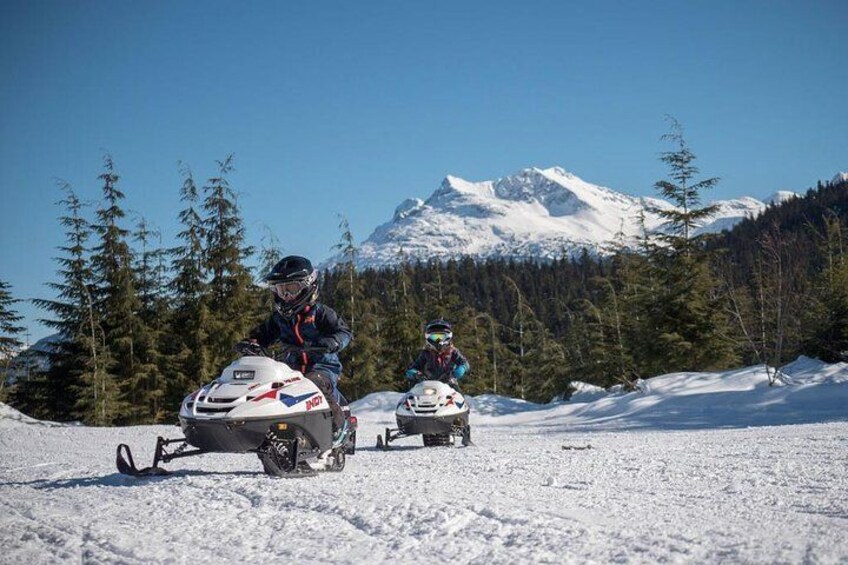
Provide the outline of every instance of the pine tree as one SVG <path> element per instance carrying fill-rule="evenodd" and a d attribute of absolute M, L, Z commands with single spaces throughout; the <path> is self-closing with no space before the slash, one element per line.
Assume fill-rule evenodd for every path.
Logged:
<path fill-rule="evenodd" d="M 662 137 L 676 144 L 676 150 L 662 153 L 661 160 L 668 165 L 670 180 L 657 181 L 656 187 L 664 197 L 678 205 L 676 210 L 652 210 L 667 220 L 667 233 L 655 236 L 665 245 L 651 247 L 650 254 L 651 279 L 657 282 L 657 289 L 644 303 L 649 339 L 645 344 L 646 374 L 654 375 L 670 371 L 720 369 L 734 363 L 736 358 L 729 335 L 730 331 L 718 291 L 720 286 L 712 271 L 708 255 L 704 252 L 701 239 L 693 235 L 699 222 L 714 212 L 713 207 L 700 207 L 700 192 L 713 186 L 718 182 L 717 177 L 694 182 L 698 169 L 694 164 L 695 156 L 684 140 L 681 125 L 672 119 L 672 132 Z"/>
<path fill-rule="evenodd" d="M 85 206 L 68 182 L 60 182 L 59 187 L 65 197 L 58 203 L 65 208 L 65 214 L 60 217 L 60 224 L 66 229 L 65 238 L 67 244 L 58 248 L 63 255 L 55 259 L 59 266 L 57 281 L 48 282 L 47 286 L 55 293 L 56 299 L 35 299 L 32 303 L 54 316 L 40 321 L 58 332 L 60 337 L 49 356 L 49 368 L 45 375 L 33 375 L 18 392 L 15 404 L 34 417 L 63 421 L 78 417 L 78 404 L 84 396 L 93 402 L 98 391 L 96 386 L 86 387 L 81 379 L 87 367 L 99 376 L 105 368 L 102 364 L 102 327 L 94 304 L 93 278 L 87 245 L 93 228 L 83 214 Z"/>
<path fill-rule="evenodd" d="M 8 282 L 0 280 L 0 363 L 2 363 L 2 372 L 0 372 L 0 402 L 6 402 L 8 395 L 8 391 L 6 387 L 6 379 L 9 366 L 13 358 L 19 351 L 23 344 L 18 337 L 26 328 L 17 324 L 24 318 L 13 309 L 13 305 L 21 301 L 12 297 L 11 288 Z"/>
<path fill-rule="evenodd" d="M 661 153 L 660 160 L 668 166 L 670 179 L 657 181 L 654 186 L 662 196 L 677 206 L 674 210 L 655 207 L 648 208 L 664 220 L 667 233 L 657 235 L 659 240 L 670 245 L 674 251 L 689 256 L 697 246 L 695 241 L 694 232 L 701 222 L 713 215 L 718 208 L 714 206 L 700 206 L 702 192 L 715 186 L 721 179 L 714 177 L 695 182 L 695 177 L 700 171 L 694 163 L 696 157 L 685 141 L 681 124 L 670 116 L 671 132 L 662 136 L 662 140 L 670 141 L 676 146 L 675 150 Z"/>
<path fill-rule="evenodd" d="M 621 283 L 612 278 L 593 278 L 594 293 L 593 300 L 585 300 L 585 330 L 589 337 L 587 349 L 592 359 L 592 365 L 586 368 L 586 374 L 591 375 L 593 384 L 605 387 L 621 384 L 628 390 L 634 389 L 637 372 L 632 341 L 635 333 L 632 329 L 633 313 Z"/>
<path fill-rule="evenodd" d="M 529 305 L 517 283 L 512 277 L 507 276 L 503 278 L 514 291 L 515 299 L 514 314 L 507 328 L 512 335 L 506 340 L 515 355 L 511 358 L 512 363 L 504 365 L 509 368 L 507 383 L 512 394 L 518 394 L 520 398 L 526 399 L 528 394 L 528 378 L 532 370 L 525 362 L 529 344 L 528 328 L 536 322 L 535 314 Z"/>
<path fill-rule="evenodd" d="M 338 281 L 335 291 L 336 308 L 347 322 L 353 334 L 353 341 L 343 353 L 343 358 L 346 376 L 340 384 L 349 399 L 356 399 L 368 393 L 391 385 L 391 381 L 380 371 L 381 331 L 381 318 L 377 312 L 377 304 L 375 300 L 365 300 L 362 277 L 356 270 L 356 260 L 357 250 L 349 223 L 345 216 L 339 216 L 340 241 L 333 249 L 341 253 L 343 260 L 334 268 Z"/>
<path fill-rule="evenodd" d="M 808 312 L 810 330 L 809 335 L 804 344 L 804 349 L 808 354 L 828 362 L 848 362 L 848 246 L 845 226 L 835 214 L 829 214 L 825 219 L 825 230 L 821 247 L 824 267 L 816 281 L 816 291 L 817 299 Z"/>
<path fill-rule="evenodd" d="M 497 393 L 499 384 L 503 385 L 499 369 L 503 369 L 503 361 L 508 357 L 500 340 L 501 326 L 487 313 L 481 312 L 470 306 L 466 306 L 447 317 L 452 323 L 454 336 L 453 341 L 455 346 L 460 349 L 470 363 L 470 370 L 462 379 L 461 384 L 463 392 L 475 394 L 486 392 Z"/>
<path fill-rule="evenodd" d="M 259 319 L 253 302 L 254 292 L 251 273 L 243 262 L 252 255 L 253 249 L 245 244 L 245 229 L 239 213 L 236 194 L 230 186 L 228 178 L 233 169 L 233 156 L 231 155 L 222 161 L 218 161 L 218 175 L 209 179 L 204 189 L 203 209 L 206 214 L 204 221 L 206 243 L 204 251 L 205 269 L 208 274 L 209 320 L 207 338 L 210 348 L 211 360 L 214 367 L 222 366 L 233 357 L 233 345 L 245 336 L 250 327 Z"/>
<path fill-rule="evenodd" d="M 98 223 L 93 227 L 101 242 L 94 248 L 91 259 L 95 282 L 95 308 L 103 328 L 104 364 L 92 363 L 82 378 L 90 386 L 99 387 L 96 406 L 86 405 L 81 415 L 84 420 L 100 425 L 110 425 L 119 419 L 131 418 L 135 413 L 133 408 L 143 402 L 142 391 L 135 377 L 137 358 L 135 339 L 139 329 L 139 320 L 137 316 L 140 306 L 135 287 L 132 252 L 127 240 L 129 233 L 120 223 L 125 216 L 121 203 L 125 196 L 118 186 L 119 179 L 111 155 L 104 158 L 104 172 L 98 177 L 103 183 L 103 199 L 96 213 Z"/>
<path fill-rule="evenodd" d="M 523 362 L 531 369 L 527 371 L 526 382 L 526 399 L 535 402 L 548 402 L 555 397 L 569 395 L 570 381 L 570 369 L 568 365 L 564 347 L 553 337 L 548 329 L 537 319 L 532 319 L 528 325 L 529 346 Z"/>
<path fill-rule="evenodd" d="M 424 321 L 423 317 L 418 314 L 410 272 L 411 268 L 406 262 L 394 268 L 384 271 L 384 277 L 390 280 L 385 293 L 387 302 L 382 311 L 383 321 L 380 334 L 383 349 L 379 357 L 378 371 L 382 382 L 394 383 L 394 389 L 405 390 L 406 382 L 404 376 L 405 372 L 417 355 L 423 343 L 422 333 Z"/>
<path fill-rule="evenodd" d="M 332 248 L 341 253 L 343 260 L 336 266 L 344 280 L 337 289 L 338 298 L 344 302 L 344 306 L 339 305 L 339 310 L 345 313 L 347 322 L 352 332 L 356 332 L 357 299 L 362 299 L 362 291 L 355 265 L 357 250 L 347 217 L 339 215 L 339 228 L 341 232 L 341 241 Z"/>
<path fill-rule="evenodd" d="M 173 374 L 169 376 L 165 403 L 167 407 L 178 406 L 185 395 L 211 379 L 213 368 L 209 353 L 207 326 L 209 318 L 204 247 L 206 239 L 206 228 L 197 207 L 199 199 L 198 190 L 190 169 L 182 164 L 181 171 L 184 181 L 180 192 L 181 200 L 186 206 L 178 215 L 182 228 L 177 237 L 183 243 L 171 250 L 173 278 L 170 285 L 172 298 L 172 317 L 166 351 L 173 362 Z"/>
<path fill-rule="evenodd" d="M 134 338 L 136 355 L 138 360 L 131 384 L 133 388 L 139 391 L 137 403 L 134 407 L 134 421 L 157 423 L 163 421 L 165 414 L 163 403 L 166 385 L 163 367 L 165 363 L 162 347 L 164 334 L 167 328 L 168 306 L 164 288 L 165 267 L 163 261 L 165 252 L 160 245 L 156 247 L 151 246 L 154 240 L 162 240 L 159 232 L 151 229 L 144 218 L 139 218 L 135 233 L 135 240 L 140 247 L 134 266 L 134 273 L 140 305 L 138 313 L 138 330 Z"/>
<path fill-rule="evenodd" d="M 257 309 L 260 312 L 264 312 L 268 313 L 273 312 L 273 294 L 268 291 L 268 285 L 263 279 L 283 257 L 283 249 L 279 239 L 276 235 L 272 233 L 269 227 L 263 226 L 264 233 L 261 242 L 261 246 L 258 259 L 259 263 L 258 269 L 256 273 L 256 283 L 254 291 L 256 297 Z"/>

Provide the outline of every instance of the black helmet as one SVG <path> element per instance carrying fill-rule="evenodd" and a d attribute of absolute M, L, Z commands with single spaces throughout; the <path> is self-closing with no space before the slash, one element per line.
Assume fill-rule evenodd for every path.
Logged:
<path fill-rule="evenodd" d="M 302 311 L 306 306 L 315 304 L 318 297 L 318 279 L 317 272 L 308 259 L 298 256 L 287 256 L 279 261 L 264 278 L 271 288 L 274 299 L 274 308 L 285 317 L 291 317 Z"/>
<path fill-rule="evenodd" d="M 428 347 L 437 351 L 441 351 L 451 346 L 453 337 L 451 323 L 442 319 L 437 319 L 427 323 L 424 330 L 425 341 Z"/>

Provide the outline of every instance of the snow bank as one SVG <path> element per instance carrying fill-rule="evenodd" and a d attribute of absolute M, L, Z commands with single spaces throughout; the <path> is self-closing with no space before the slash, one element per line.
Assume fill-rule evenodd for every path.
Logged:
<path fill-rule="evenodd" d="M 828 383 L 835 384 L 848 382 L 848 363 L 840 363 L 828 364 L 821 361 L 804 356 L 800 356 L 797 360 L 781 368 L 782 372 L 790 377 L 791 381 L 796 384 L 805 384 Z"/>
<path fill-rule="evenodd" d="M 10 428 L 29 425 L 35 425 L 53 427 L 58 427 L 66 425 L 60 423 L 38 420 L 25 415 L 17 410 L 3 403 L 0 403 L 0 429 L 6 428 Z"/>
<path fill-rule="evenodd" d="M 594 385 L 579 381 L 575 381 L 571 383 L 574 391 L 569 399 L 570 403 L 589 402 L 596 400 L 609 394 L 604 388 Z"/>
<path fill-rule="evenodd" d="M 529 425 L 544 422 L 546 426 L 567 430 L 590 428 L 617 429 L 688 429 L 729 428 L 827 422 L 848 420 L 848 363 L 829 364 L 804 356 L 782 368 L 788 385 L 779 382 L 771 386 L 765 369 L 762 365 L 721 372 L 709 373 L 689 372 L 668 374 L 641 381 L 636 392 L 622 392 L 619 387 L 608 391 L 585 383 L 575 382 L 576 391 L 569 401 L 541 404 L 490 394 L 470 398 L 472 422 L 509 426 Z M 352 405 L 352 409 L 359 417 L 391 424 L 394 420 L 393 413 L 402 393 L 373 393 Z"/>

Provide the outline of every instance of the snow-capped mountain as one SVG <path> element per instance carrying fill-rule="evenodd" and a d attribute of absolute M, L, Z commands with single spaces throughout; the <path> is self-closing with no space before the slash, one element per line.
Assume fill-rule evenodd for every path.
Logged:
<path fill-rule="evenodd" d="M 507 257 L 548 260 L 585 249 L 600 252 L 621 234 L 626 238 L 633 238 L 641 232 L 639 217 L 643 215 L 646 228 L 651 231 L 662 229 L 662 220 L 649 209 L 672 209 L 671 203 L 655 198 L 639 198 L 587 182 L 559 167 L 546 169 L 530 168 L 494 181 L 472 182 L 449 175 L 427 200 L 407 199 L 396 208 L 393 218 L 379 227 L 361 244 L 357 263 L 359 267 L 378 267 L 396 264 L 404 260 L 448 259 L 469 256 L 476 258 Z M 754 216 L 766 209 L 767 203 L 750 197 L 713 202 L 719 208 L 710 222 L 698 229 L 697 233 L 717 232 L 731 227 L 746 216 Z M 795 194 L 783 191 L 768 199 L 768 204 L 777 203 Z M 327 267 L 336 263 L 340 257 L 334 257 L 322 266 Z"/>
<path fill-rule="evenodd" d="M 50 364 L 50 354 L 56 351 L 57 346 L 62 340 L 60 334 L 53 334 L 39 340 L 31 346 L 23 348 L 14 354 L 11 359 L 5 360 L 0 370 L 0 378 L 4 379 L 7 384 L 12 385 L 20 379 L 26 378 L 32 374 L 46 371 Z"/>

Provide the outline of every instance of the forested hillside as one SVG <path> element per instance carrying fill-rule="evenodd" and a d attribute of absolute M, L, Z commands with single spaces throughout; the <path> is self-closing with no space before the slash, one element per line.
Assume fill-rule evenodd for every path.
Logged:
<path fill-rule="evenodd" d="M 456 344 L 469 358 L 473 369 L 463 384 L 469 393 L 492 392 L 543 402 L 569 393 L 572 380 L 632 387 L 638 379 L 676 371 L 706 371 L 757 363 L 774 367 L 803 353 L 829 361 L 848 361 L 848 181 L 826 182 L 719 235 L 695 237 L 691 232 L 711 210 L 700 205 L 700 194 L 718 179 L 699 180 L 694 156 L 676 129 L 667 137 L 674 147 L 661 156 L 669 168 L 668 180 L 657 181 L 657 191 L 678 208 L 661 210 L 669 228 L 663 235 L 644 232 L 638 242 L 611 241 L 606 255 L 581 254 L 548 262 L 473 259 L 409 264 L 387 269 L 358 271 L 353 267 L 357 249 L 346 221 L 341 222 L 339 247 L 346 261 L 321 276 L 321 300 L 340 311 L 356 337 L 342 355 L 346 370 L 340 386 L 352 400 L 377 390 L 402 389 L 404 371 L 422 344 L 422 324 L 438 316 L 454 322 Z M 144 219 L 128 227 L 116 164 L 107 156 L 99 182 L 103 194 L 96 209 L 90 211 L 72 187 L 61 185 L 66 243 L 58 248 L 57 275 L 50 284 L 56 298 L 39 300 L 49 324 L 64 338 L 51 354 L 50 369 L 0 388 L 0 398 L 34 417 L 102 425 L 172 421 L 181 398 L 194 387 L 210 380 L 235 355 L 231 346 L 271 310 L 269 295 L 257 281 L 281 255 L 272 238 L 260 251 L 248 247 L 235 191 L 230 185 L 231 156 L 217 163 L 217 171 L 201 183 L 184 167 L 181 200 L 179 245 L 165 250 Z M 14 309 L 14 290 L 2 285 L 3 344 L 14 344 L 22 329 Z"/>

